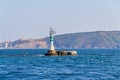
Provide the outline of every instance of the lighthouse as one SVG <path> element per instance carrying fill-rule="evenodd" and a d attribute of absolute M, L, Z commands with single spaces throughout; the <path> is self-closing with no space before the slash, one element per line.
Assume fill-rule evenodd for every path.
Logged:
<path fill-rule="evenodd" d="M 66 50 L 68 51 L 62 50 L 55 50 L 54 45 L 54 36 L 55 32 L 51 27 L 49 31 L 50 41 L 50 45 L 49 49 L 47 53 L 45 53 L 45 56 L 62 56 L 73 55 L 77 55 L 77 52 L 76 51 Z"/>
<path fill-rule="evenodd" d="M 51 27 L 49 31 L 50 41 L 50 46 L 48 52 L 44 55 L 57 55 L 56 51 L 54 47 L 54 36 L 55 32 Z"/>
<path fill-rule="evenodd" d="M 55 32 L 51 27 L 49 32 L 50 38 L 50 50 L 53 51 L 55 50 L 54 45 L 54 36 Z"/>

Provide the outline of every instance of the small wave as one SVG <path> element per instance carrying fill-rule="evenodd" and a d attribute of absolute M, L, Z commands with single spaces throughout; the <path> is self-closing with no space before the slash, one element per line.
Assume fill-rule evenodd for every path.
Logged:
<path fill-rule="evenodd" d="M 46 56 L 42 54 L 41 54 L 37 56 L 43 57 L 41 56 Z"/>
<path fill-rule="evenodd" d="M 58 75 L 81 75 L 81 73 L 57 73 L 59 74 L 55 74 Z"/>

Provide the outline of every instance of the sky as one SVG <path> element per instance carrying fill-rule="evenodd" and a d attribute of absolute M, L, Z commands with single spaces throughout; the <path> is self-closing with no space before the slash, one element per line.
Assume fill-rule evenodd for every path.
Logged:
<path fill-rule="evenodd" d="M 49 32 L 48 32 L 51 27 L 56 31 L 56 35 L 69 33 L 82 32 L 101 31 L 120 31 L 120 0 L 0 0 L 0 41 L 11 40 L 13 41 L 19 39 L 29 39 L 31 38 L 36 39 L 43 38 L 49 36 Z"/>

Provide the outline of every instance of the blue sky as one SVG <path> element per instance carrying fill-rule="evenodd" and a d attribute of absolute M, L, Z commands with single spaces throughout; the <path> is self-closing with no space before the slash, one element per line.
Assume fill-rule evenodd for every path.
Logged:
<path fill-rule="evenodd" d="M 120 0 L 0 0 L 0 41 L 9 40 L 15 40 L 21 38 L 27 39 L 28 38 L 43 38 L 48 36 L 48 31 L 50 27 L 53 27 L 57 34 L 73 33 L 77 32 L 104 31 L 109 31 L 116 30 L 120 31 Z"/>

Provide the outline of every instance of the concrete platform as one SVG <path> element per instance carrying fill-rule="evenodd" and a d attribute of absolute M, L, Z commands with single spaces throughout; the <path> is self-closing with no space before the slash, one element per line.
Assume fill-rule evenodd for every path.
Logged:
<path fill-rule="evenodd" d="M 45 56 L 64 56 L 71 55 L 76 56 L 77 55 L 77 51 L 71 51 L 59 50 L 48 50 L 48 53 L 45 53 Z"/>

